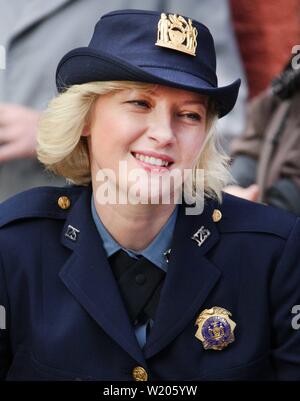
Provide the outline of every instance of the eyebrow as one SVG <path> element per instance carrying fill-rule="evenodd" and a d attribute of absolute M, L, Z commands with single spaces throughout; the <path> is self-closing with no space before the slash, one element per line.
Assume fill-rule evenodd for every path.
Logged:
<path fill-rule="evenodd" d="M 181 102 L 184 104 L 198 104 L 206 106 L 207 102 L 207 99 L 205 98 L 201 99 L 192 99 Z M 150 90 L 149 91 L 141 90 L 139 94 L 142 95 L 152 95 L 154 97 L 158 97 L 158 96 L 154 91 Z"/>
<path fill-rule="evenodd" d="M 182 102 L 182 104 L 187 105 L 197 104 L 201 105 L 205 107 L 207 106 L 207 101 L 208 101 L 207 97 L 203 97 L 203 99 L 187 99 L 187 100 Z M 155 94 L 155 89 L 150 88 L 152 89 L 147 90 L 141 89 L 134 89 L 132 90 L 137 90 L 139 93 L 139 95 L 148 95 L 155 97 L 156 99 L 159 95 Z"/>
<path fill-rule="evenodd" d="M 206 100 L 204 99 L 202 100 L 188 100 L 183 102 L 183 104 L 200 104 L 205 106 L 206 104 Z"/>

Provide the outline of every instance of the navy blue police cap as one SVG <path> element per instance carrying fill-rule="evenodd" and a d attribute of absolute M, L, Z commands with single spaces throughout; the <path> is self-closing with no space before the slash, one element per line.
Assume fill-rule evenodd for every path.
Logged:
<path fill-rule="evenodd" d="M 240 78 L 227 86 L 219 87 L 216 72 L 216 56 L 213 38 L 208 28 L 200 22 L 181 15 L 139 10 L 118 10 L 103 15 L 96 25 L 92 38 L 88 46 L 75 49 L 67 53 L 58 64 L 56 75 L 56 82 L 59 93 L 74 84 L 82 84 L 94 81 L 136 81 L 159 84 L 192 91 L 209 96 L 215 101 L 220 117 L 224 116 L 233 108 L 237 98 L 240 84 Z"/>

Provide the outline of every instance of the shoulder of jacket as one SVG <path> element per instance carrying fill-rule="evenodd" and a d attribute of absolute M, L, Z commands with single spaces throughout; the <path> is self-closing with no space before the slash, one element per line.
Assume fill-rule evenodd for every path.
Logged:
<path fill-rule="evenodd" d="M 248 201 L 228 194 L 224 194 L 222 204 L 218 207 L 222 214 L 222 220 L 218 223 L 220 232 L 247 232 L 268 233 L 283 238 L 287 238 L 295 224 L 297 219 L 297 217 L 293 214 L 275 207 Z"/>
<path fill-rule="evenodd" d="M 81 192 L 84 187 L 80 186 L 52 187 L 47 186 L 43 187 L 38 187 L 24 191 L 8 199 L 0 204 L 0 228 L 4 226 L 23 219 L 42 218 L 65 219 L 70 207 L 65 208 L 61 208 L 62 202 L 61 198 L 64 197 L 68 198 L 70 206 L 76 201 Z"/>

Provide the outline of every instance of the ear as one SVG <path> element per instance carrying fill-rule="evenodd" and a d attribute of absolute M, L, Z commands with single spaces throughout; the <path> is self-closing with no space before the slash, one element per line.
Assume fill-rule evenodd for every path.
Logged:
<path fill-rule="evenodd" d="M 90 127 L 87 125 L 85 125 L 82 131 L 81 136 L 85 137 L 89 137 L 90 135 Z"/>

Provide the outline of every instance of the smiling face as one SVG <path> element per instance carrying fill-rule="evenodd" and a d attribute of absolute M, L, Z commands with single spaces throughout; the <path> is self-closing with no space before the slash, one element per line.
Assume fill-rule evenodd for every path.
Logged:
<path fill-rule="evenodd" d="M 119 174 L 119 161 L 126 161 L 128 174 L 135 169 L 141 169 L 149 176 L 162 175 L 175 169 L 182 171 L 186 169 L 192 169 L 196 162 L 206 135 L 206 125 L 207 97 L 185 90 L 156 85 L 151 90 L 133 89 L 126 89 L 99 96 L 92 110 L 88 132 L 92 180 L 96 182 L 97 172 L 102 169 L 110 169 L 114 171 L 120 190 L 123 184 L 118 180 Z"/>

